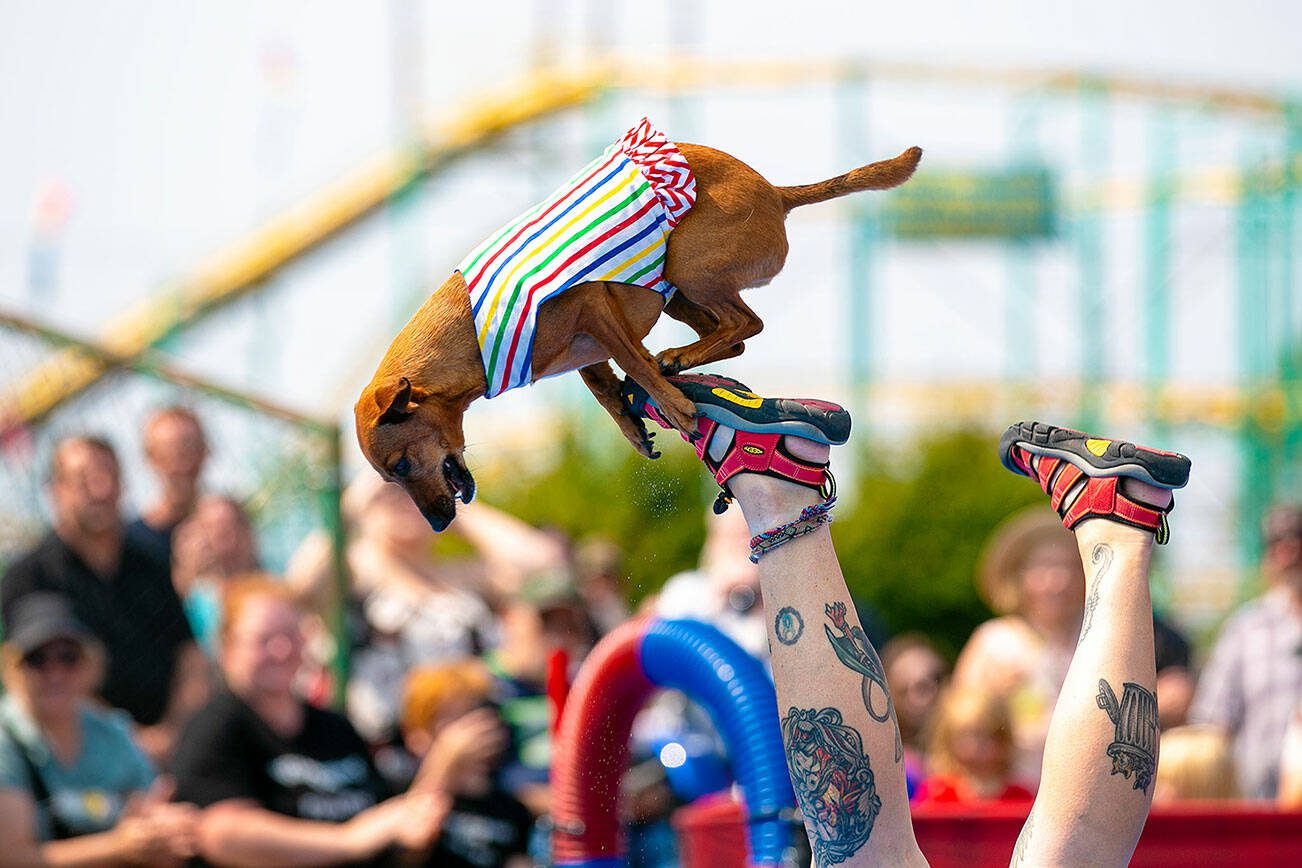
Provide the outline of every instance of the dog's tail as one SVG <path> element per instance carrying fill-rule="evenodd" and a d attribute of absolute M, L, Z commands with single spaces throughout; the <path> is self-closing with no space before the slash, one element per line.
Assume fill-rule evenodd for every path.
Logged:
<path fill-rule="evenodd" d="M 876 162 L 831 179 L 808 185 L 777 188 L 782 197 L 785 209 L 789 211 L 794 208 L 825 201 L 861 191 L 893 188 L 907 181 L 913 174 L 922 156 L 922 149 L 914 146 L 893 159 Z"/>

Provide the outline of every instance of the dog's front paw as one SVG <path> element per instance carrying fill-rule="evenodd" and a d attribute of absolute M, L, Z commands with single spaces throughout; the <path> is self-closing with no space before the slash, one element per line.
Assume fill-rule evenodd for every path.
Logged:
<path fill-rule="evenodd" d="M 695 421 L 697 412 L 695 404 L 680 391 L 676 388 L 670 387 L 662 397 L 657 398 L 657 404 L 661 412 L 673 426 L 690 437 L 694 434 L 697 426 Z"/>

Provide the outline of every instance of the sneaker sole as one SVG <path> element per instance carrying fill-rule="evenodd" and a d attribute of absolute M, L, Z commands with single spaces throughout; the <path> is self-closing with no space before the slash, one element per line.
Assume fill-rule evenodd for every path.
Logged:
<path fill-rule="evenodd" d="M 752 433 L 777 433 L 799 437 L 830 446 L 840 446 L 848 441 L 851 429 L 851 415 L 838 405 L 810 399 L 760 398 L 739 381 L 717 375 L 707 375 L 701 379 L 678 377 L 667 378 L 694 403 L 699 414 L 723 426 Z M 630 380 L 625 388 L 636 392 L 643 401 L 648 400 L 640 386 Z"/>
<path fill-rule="evenodd" d="M 1155 450 L 1126 441 L 1094 437 L 1082 432 L 1038 422 L 1023 421 L 1010 426 L 1000 438 L 999 451 L 1002 464 L 1012 472 L 1024 475 L 1011 459 L 1011 447 L 1018 446 L 1035 455 L 1059 458 L 1074 465 L 1091 477 L 1122 477 L 1133 478 L 1166 489 L 1184 488 L 1188 481 L 1191 463 L 1185 455 Z"/>

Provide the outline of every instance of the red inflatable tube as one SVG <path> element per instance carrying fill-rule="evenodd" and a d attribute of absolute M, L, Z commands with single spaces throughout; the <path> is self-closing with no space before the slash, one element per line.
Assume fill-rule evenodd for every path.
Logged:
<path fill-rule="evenodd" d="M 564 710 L 552 760 L 553 857 L 556 865 L 591 864 L 594 860 L 619 859 L 623 853 L 618 812 L 610 808 L 618 803 L 620 781 L 629 763 L 628 735 L 635 717 L 656 687 L 643 672 L 638 656 L 649 618 L 640 618 L 621 625 L 606 636 L 588 658 L 575 681 Z"/>

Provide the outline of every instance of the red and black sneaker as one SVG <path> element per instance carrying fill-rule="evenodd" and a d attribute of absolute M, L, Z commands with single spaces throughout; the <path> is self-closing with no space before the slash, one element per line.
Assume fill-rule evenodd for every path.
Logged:
<path fill-rule="evenodd" d="M 827 499 L 835 493 L 835 481 L 826 463 L 814 464 L 792 456 L 782 445 L 783 436 L 797 436 L 827 445 L 842 445 L 849 439 L 851 420 L 848 411 L 836 404 L 814 399 L 763 398 L 735 379 L 712 374 L 684 374 L 667 377 L 697 406 L 696 431 L 680 435 L 693 446 L 722 489 L 714 511 L 722 513 L 733 498 L 726 482 L 738 473 L 751 472 L 781 478 L 819 491 Z M 621 394 L 630 413 L 652 420 L 664 428 L 672 428 L 647 391 L 627 377 Z"/>
<path fill-rule="evenodd" d="M 1025 421 L 1010 426 L 1001 437 L 999 451 L 1001 461 L 1010 471 L 1035 479 L 1050 497 L 1052 507 L 1058 512 L 1067 528 L 1072 529 L 1085 519 L 1101 517 L 1153 532 L 1161 545 L 1170 537 L 1166 516 L 1174 507 L 1174 500 L 1164 508 L 1142 503 L 1127 495 L 1120 485 L 1121 478 L 1132 478 L 1157 487 L 1171 490 L 1184 487 L 1188 481 L 1191 463 L 1185 455 L 1145 447 L 1126 441 L 1097 437 L 1082 432 L 1038 422 Z"/>

